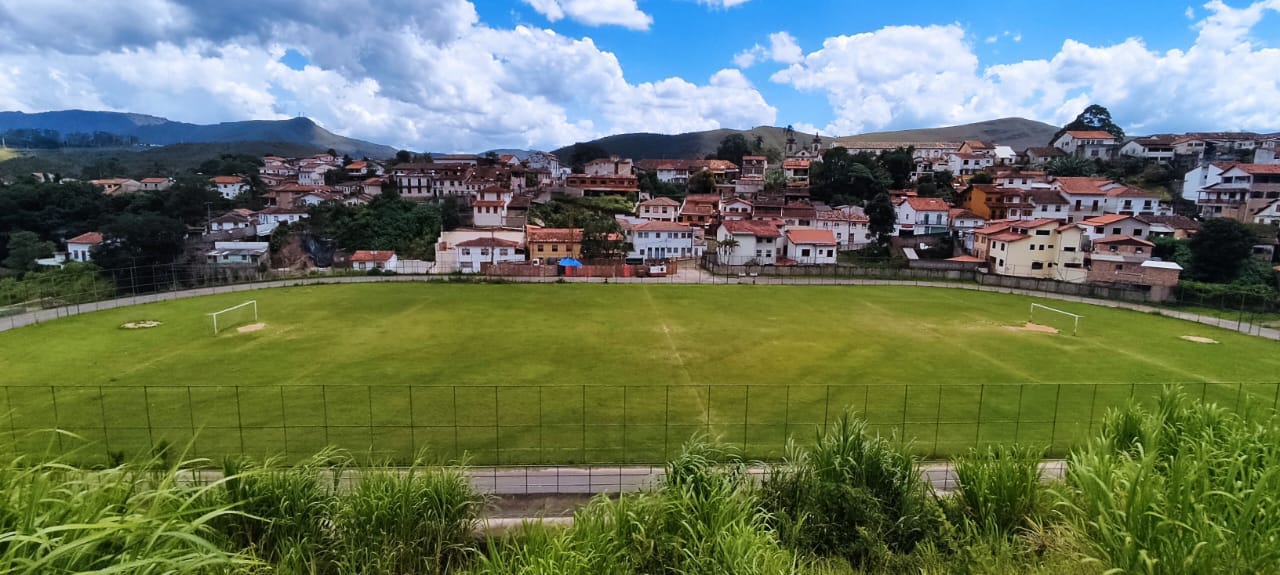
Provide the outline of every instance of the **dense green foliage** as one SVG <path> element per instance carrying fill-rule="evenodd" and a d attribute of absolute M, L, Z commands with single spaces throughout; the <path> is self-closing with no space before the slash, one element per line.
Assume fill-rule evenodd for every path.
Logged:
<path fill-rule="evenodd" d="M 1108 109 L 1098 104 L 1092 104 L 1087 107 L 1071 122 L 1061 128 L 1046 145 L 1051 145 L 1063 134 L 1068 131 L 1078 131 L 1099 130 L 1108 132 L 1117 139 L 1123 139 L 1125 134 L 1123 129 L 1115 124 Z"/>
<path fill-rule="evenodd" d="M 393 193 L 384 193 L 366 205 L 348 206 L 344 204 L 328 203 L 311 208 L 307 219 L 300 226 L 311 233 L 335 240 L 340 248 L 348 250 L 394 250 L 405 259 L 433 259 L 435 243 L 445 225 L 443 208 L 430 203 L 415 202 L 403 199 Z"/>
<path fill-rule="evenodd" d="M 1242 223 L 1226 218 L 1214 218 L 1202 223 L 1199 230 L 1190 240 L 1189 247 L 1193 261 L 1193 279 L 1217 283 L 1228 283 L 1237 277 L 1245 261 L 1250 258 L 1252 247 L 1256 240 L 1254 234 Z"/>

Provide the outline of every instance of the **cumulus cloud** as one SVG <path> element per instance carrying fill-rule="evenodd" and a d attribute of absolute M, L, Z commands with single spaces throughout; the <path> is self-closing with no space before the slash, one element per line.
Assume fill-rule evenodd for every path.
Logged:
<path fill-rule="evenodd" d="M 799 62 L 803 59 L 803 52 L 794 36 L 785 31 L 769 34 L 769 46 L 767 47 L 757 44 L 751 48 L 737 54 L 733 58 L 735 65 L 744 69 L 750 67 L 759 61 L 768 60 L 780 63 L 791 64 Z"/>
<path fill-rule="evenodd" d="M 640 10 L 635 0 L 522 0 L 553 23 L 567 17 L 578 22 L 591 26 L 615 25 L 637 30 L 647 30 L 654 21 L 651 16 Z"/>
<path fill-rule="evenodd" d="M 574 38 L 536 27 L 492 28 L 479 22 L 473 4 L 464 0 L 387 0 L 385 4 L 353 12 L 345 24 L 329 4 L 290 0 L 299 18 L 281 18 L 286 0 L 258 0 L 261 9 L 241 11 L 237 27 L 173 0 L 141 0 L 120 3 L 124 12 L 137 3 L 173 16 L 163 23 L 145 22 L 131 35 L 107 31 L 64 46 L 47 39 L 59 29 L 92 24 L 71 1 L 55 0 L 26 8 L 20 19 L 12 19 L 18 0 L 0 0 L 0 30 L 9 33 L 11 42 L 0 50 L 0 108 L 28 111 L 75 108 L 133 111 L 200 123 L 253 119 L 277 119 L 305 113 L 327 128 L 346 135 L 418 150 L 459 151 L 514 146 L 549 148 L 610 133 L 633 130 L 676 132 L 774 123 L 777 112 L 737 70 L 721 71 L 706 79 L 671 78 L 647 83 L 629 83 L 617 58 L 587 38 Z M 293 70 L 278 61 L 288 48 L 304 53 L 309 63 L 303 70 Z"/>
<path fill-rule="evenodd" d="M 1068 121 L 1090 103 L 1104 104 L 1124 127 L 1135 132 L 1198 129 L 1280 129 L 1280 114 L 1275 114 L 1273 102 L 1280 101 L 1280 85 L 1271 72 L 1280 68 L 1280 49 L 1263 47 L 1248 35 L 1267 11 L 1280 11 L 1280 0 L 1265 0 L 1237 10 L 1215 0 L 1205 5 L 1208 16 L 1198 24 L 1199 36 L 1190 49 L 1156 52 L 1134 37 L 1112 46 L 1094 46 L 1068 39 L 1052 58 L 981 67 L 961 25 L 887 27 L 873 32 L 825 39 L 822 47 L 772 76 L 773 82 L 825 94 L 836 116 L 822 131 L 829 133 L 851 134 L 873 130 L 945 125 L 1017 115 L 1058 124 Z"/>
<path fill-rule="evenodd" d="M 696 0 L 699 4 L 715 8 L 727 9 L 730 8 L 747 3 L 750 0 Z"/>

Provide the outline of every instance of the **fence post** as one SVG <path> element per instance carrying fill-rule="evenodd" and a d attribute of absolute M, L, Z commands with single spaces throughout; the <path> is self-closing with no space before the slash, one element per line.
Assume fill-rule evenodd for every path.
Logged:
<path fill-rule="evenodd" d="M 329 418 L 327 400 L 327 384 L 321 384 L 322 398 L 322 419 L 324 427 L 324 439 L 326 447 L 331 445 L 329 430 Z"/>
<path fill-rule="evenodd" d="M 105 405 L 105 396 L 103 388 L 101 385 L 98 386 L 100 411 L 102 423 L 103 439 L 108 463 L 111 463 L 111 452 Z M 8 400 L 7 387 L 6 390 L 6 404 L 12 412 L 12 405 Z M 16 433 L 13 438 L 14 442 L 15 455 L 17 455 Z M 10 414 L 11 425 L 12 430 L 12 418 Z"/>
<path fill-rule="evenodd" d="M 495 460 L 498 465 L 502 464 L 500 435 L 501 433 L 501 425 L 498 387 L 493 385 L 494 399 L 494 409 L 495 421 L 494 425 L 495 437 Z"/>
<path fill-rule="evenodd" d="M 453 435 L 453 456 L 456 460 L 460 460 L 459 429 L 459 422 L 457 408 L 457 386 L 451 386 L 452 403 Z"/>
<path fill-rule="evenodd" d="M 1053 421 L 1051 429 L 1050 446 L 1051 451 L 1056 444 L 1056 431 L 1059 413 L 1061 405 L 1060 400 L 1062 385 L 1064 384 L 1057 384 L 1053 417 Z"/>
<path fill-rule="evenodd" d="M 628 386 L 624 385 L 623 388 L 623 401 L 622 438 L 623 438 L 622 445 L 623 450 L 622 463 L 629 463 L 628 452 L 628 436 L 627 432 L 629 424 L 627 406 Z"/>
<path fill-rule="evenodd" d="M 144 409 L 146 413 L 147 431 L 148 429 L 149 451 L 154 452 L 155 446 L 155 442 L 153 433 L 152 420 L 150 412 L 151 405 L 149 399 L 149 386 L 143 386 L 144 396 Z M 55 413 L 56 411 L 56 397 L 55 399 Z"/>
<path fill-rule="evenodd" d="M 240 451 L 241 455 L 245 453 L 244 428 L 241 403 L 240 390 L 240 385 L 235 386 L 236 397 L 237 419 L 237 427 L 239 435 Z"/>
<path fill-rule="evenodd" d="M 940 434 L 941 416 L 942 385 L 938 385 L 938 393 L 937 408 L 935 418 L 935 439 L 932 451 L 932 457 L 938 457 L 938 439 Z"/>
<path fill-rule="evenodd" d="M 374 448 L 375 444 L 374 435 L 372 400 L 372 385 L 367 385 L 366 388 L 367 393 L 368 409 L 369 432 L 370 446 L 370 455 L 374 454 Z M 327 440 L 328 431 L 327 428 L 328 424 L 326 419 L 326 442 Z"/>
<path fill-rule="evenodd" d="M 747 456 L 748 444 L 748 437 L 749 405 L 749 398 L 751 385 L 748 384 L 743 387 L 745 387 L 744 400 L 743 437 L 743 456 Z M 829 386 L 828 388 L 828 396 L 829 394 Z"/>
<path fill-rule="evenodd" d="M 281 425 L 284 442 L 284 455 L 287 459 L 289 453 L 288 444 L 288 432 L 286 407 L 283 395 L 283 386 L 279 384 L 278 388 L 281 410 Z"/>
<path fill-rule="evenodd" d="M 670 384 L 664 387 L 665 392 L 664 423 L 664 445 L 663 458 L 668 459 L 670 452 L 669 446 L 670 408 Z"/>
<path fill-rule="evenodd" d="M 194 404 L 192 398 L 191 386 L 187 385 L 187 391 L 188 411 L 191 430 L 191 447 L 197 457 L 201 455 L 197 447 L 196 437 L 197 431 L 194 410 Z"/>
<path fill-rule="evenodd" d="M 407 386 L 407 390 L 409 398 L 409 406 L 410 416 L 409 420 L 411 451 L 410 456 L 410 461 L 416 461 L 418 453 L 416 442 L 416 418 L 414 406 L 414 386 Z"/>
<path fill-rule="evenodd" d="M 974 447 L 979 446 L 981 437 L 980 433 L 982 422 L 982 416 L 986 384 L 980 384 L 980 391 L 979 402 L 976 425 L 975 426 L 975 436 Z"/>

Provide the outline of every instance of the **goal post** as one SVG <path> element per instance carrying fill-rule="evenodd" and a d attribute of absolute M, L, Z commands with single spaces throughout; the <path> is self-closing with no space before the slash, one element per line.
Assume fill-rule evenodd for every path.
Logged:
<path fill-rule="evenodd" d="M 1046 312 L 1057 313 L 1072 318 L 1073 322 L 1072 335 L 1078 335 L 1079 322 L 1083 316 L 1036 303 L 1031 303 L 1029 311 L 1029 322 L 1035 323 L 1035 315 L 1037 310 L 1042 310 L 1042 315 Z"/>
<path fill-rule="evenodd" d="M 220 330 L 251 320 L 255 322 L 258 320 L 258 308 L 256 300 L 250 300 L 238 305 L 207 314 L 212 320 L 214 336 L 218 334 Z"/>

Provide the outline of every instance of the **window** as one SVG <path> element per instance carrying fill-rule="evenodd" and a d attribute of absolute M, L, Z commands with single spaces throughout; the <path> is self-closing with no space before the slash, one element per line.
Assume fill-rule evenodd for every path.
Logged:
<path fill-rule="evenodd" d="M 471 250 L 466 248 L 465 248 L 463 249 L 462 250 L 462 255 L 467 256 L 471 255 Z"/>
<path fill-rule="evenodd" d="M 499 255 L 504 256 L 510 255 L 509 254 L 509 250 L 504 248 L 499 250 Z"/>
<path fill-rule="evenodd" d="M 1072 246 L 1067 246 L 1063 248 L 1064 253 L 1065 252 L 1074 252 L 1078 249 Z"/>
<path fill-rule="evenodd" d="M 1112 253 L 1117 253 L 1118 251 L 1118 246 L 1112 245 L 1110 246 L 1109 247 L 1109 251 Z"/>
<path fill-rule="evenodd" d="M 1031 267 L 1032 270 L 1039 270 L 1043 269 L 1044 266 L 1042 262 L 1032 262 Z"/>
<path fill-rule="evenodd" d="M 537 252 L 544 252 L 544 248 L 545 246 L 541 244 L 540 243 L 537 247 Z"/>
<path fill-rule="evenodd" d="M 1051 234 L 1051 230 L 1036 230 L 1036 234 L 1034 235 L 1041 236 L 1047 236 Z"/>
<path fill-rule="evenodd" d="M 811 250 L 809 249 L 802 249 L 801 252 L 801 257 L 809 257 L 810 255 Z"/>
<path fill-rule="evenodd" d="M 1116 264 L 1114 269 L 1118 272 L 1121 271 L 1123 271 L 1124 268 L 1122 264 Z"/>
<path fill-rule="evenodd" d="M 1112 229 L 1112 234 L 1115 235 L 1122 235 L 1122 228 L 1117 227 Z"/>

